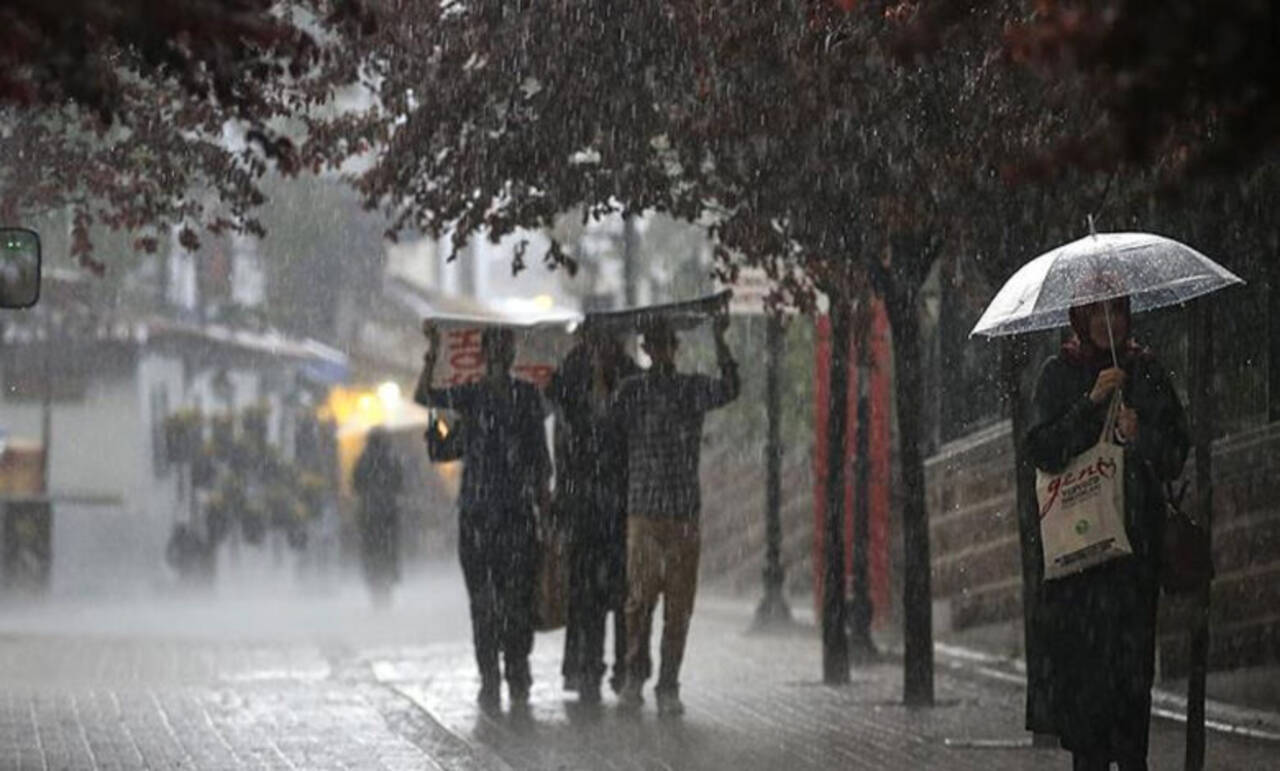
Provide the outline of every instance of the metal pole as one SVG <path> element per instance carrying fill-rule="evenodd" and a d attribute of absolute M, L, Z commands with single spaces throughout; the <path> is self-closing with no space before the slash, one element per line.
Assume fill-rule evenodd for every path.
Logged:
<path fill-rule="evenodd" d="M 780 373 L 784 336 L 781 320 L 772 314 L 767 317 L 766 370 L 766 404 L 767 414 L 765 515 L 766 533 L 766 562 L 763 572 L 764 596 L 756 612 L 755 628 L 768 628 L 790 625 L 791 613 L 783 592 L 785 573 L 781 563 L 781 548 L 782 532 L 780 516 L 781 498 L 781 396 Z"/>
<path fill-rule="evenodd" d="M 1211 447 L 1213 435 L 1213 358 L 1212 307 L 1206 298 L 1194 303 L 1192 317 L 1191 349 L 1193 386 L 1192 399 L 1197 515 L 1206 528 L 1206 536 L 1212 540 L 1212 484 Z M 1207 581 L 1195 596 L 1195 613 L 1190 634 L 1190 667 L 1188 675 L 1188 703 L 1186 744 L 1184 766 L 1187 771 L 1202 771 L 1205 767 L 1205 705 L 1209 642 L 1210 585 Z"/>
<path fill-rule="evenodd" d="M 1267 293 L 1267 304 L 1268 384 L 1267 388 L 1268 400 L 1268 418 L 1270 422 L 1280 421 L 1280 242 L 1280 232 L 1272 235 L 1272 257 L 1268 260 L 1269 270 Z"/>
<path fill-rule="evenodd" d="M 823 659 L 824 682 L 828 684 L 844 684 L 850 682 L 844 563 L 844 478 L 843 474 L 847 428 L 848 376 L 848 355 L 850 339 L 850 310 L 846 301 L 833 296 L 830 313 L 831 330 L 828 441 L 825 499 L 823 596 L 822 611 Z"/>
<path fill-rule="evenodd" d="M 635 226 L 634 215 L 630 214 L 623 214 L 623 269 L 624 301 L 625 307 L 631 308 L 638 306 L 638 272 L 636 263 L 637 259 L 636 249 L 638 236 Z"/>
<path fill-rule="evenodd" d="M 42 466 L 42 494 L 46 496 L 50 495 L 50 488 L 52 457 L 51 450 L 52 428 L 52 384 L 50 352 L 54 347 L 52 325 L 47 308 L 43 324 L 44 338 L 40 343 L 42 351 L 41 356 L 41 437 L 43 457 Z"/>

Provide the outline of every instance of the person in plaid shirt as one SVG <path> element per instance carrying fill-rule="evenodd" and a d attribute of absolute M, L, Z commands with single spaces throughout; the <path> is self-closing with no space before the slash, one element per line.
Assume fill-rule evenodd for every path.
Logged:
<path fill-rule="evenodd" d="M 735 400 L 741 388 L 736 366 L 724 338 L 729 322 L 727 314 L 715 317 L 714 332 L 720 377 L 677 373 L 674 363 L 679 341 L 670 325 L 659 318 L 643 329 L 643 348 L 653 362 L 649 370 L 624 381 L 615 395 L 612 412 L 628 439 L 627 548 L 628 594 L 625 609 L 625 626 L 627 635 L 626 680 L 620 698 L 623 708 L 636 710 L 643 704 L 642 687 L 649 675 L 648 650 L 653 611 L 660 595 L 664 597 L 664 616 L 659 677 L 654 691 L 660 715 L 682 715 L 678 678 L 695 597 L 700 546 L 699 526 L 700 496 L 698 471 L 704 414 Z"/>

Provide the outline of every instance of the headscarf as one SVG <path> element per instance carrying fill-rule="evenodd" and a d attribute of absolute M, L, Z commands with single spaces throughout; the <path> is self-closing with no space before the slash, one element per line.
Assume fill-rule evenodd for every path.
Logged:
<path fill-rule="evenodd" d="M 1085 312 L 1086 306 L 1073 306 L 1069 311 L 1069 319 L 1073 334 L 1061 345 L 1061 357 L 1071 365 L 1095 369 L 1104 369 L 1113 365 L 1112 352 L 1108 349 L 1099 347 L 1093 342 L 1089 328 L 1089 320 Z M 1131 323 L 1125 325 L 1128 332 L 1124 340 L 1115 340 L 1116 358 L 1123 367 L 1135 357 L 1148 355 L 1149 351 L 1132 338 L 1132 319 L 1129 297 L 1118 298 L 1123 305 L 1119 312 Z"/>

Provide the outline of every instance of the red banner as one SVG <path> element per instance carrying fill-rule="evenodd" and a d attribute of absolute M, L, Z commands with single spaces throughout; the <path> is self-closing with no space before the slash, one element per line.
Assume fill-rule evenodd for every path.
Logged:
<path fill-rule="evenodd" d="M 888 320 L 881 301 L 873 302 L 867 347 L 869 356 L 868 431 L 869 593 L 872 601 L 874 622 L 878 624 L 889 616 L 891 599 L 888 541 L 891 498 L 891 351 Z M 827 437 L 831 357 L 831 336 L 828 316 L 817 319 L 814 404 L 815 409 L 813 574 L 815 610 L 819 613 L 823 594 L 824 534 L 826 510 Z M 844 451 L 844 513 L 846 596 L 852 593 L 848 577 L 852 574 L 854 496 L 858 423 L 857 406 L 859 386 L 858 352 L 856 339 L 850 343 L 847 402 L 848 426 Z"/>

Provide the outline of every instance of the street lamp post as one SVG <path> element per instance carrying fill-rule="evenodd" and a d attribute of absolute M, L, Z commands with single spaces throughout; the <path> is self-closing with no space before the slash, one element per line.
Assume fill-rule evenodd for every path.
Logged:
<path fill-rule="evenodd" d="M 780 373 L 783 345 L 783 330 L 781 321 L 775 314 L 767 317 L 766 366 L 766 389 L 767 435 L 765 449 L 766 470 L 765 513 L 766 535 L 766 562 L 763 572 L 764 596 L 756 611 L 755 624 L 756 629 L 770 629 L 789 625 L 793 619 L 783 591 L 785 572 L 781 562 L 781 451 L 780 421 L 781 401 Z"/>

